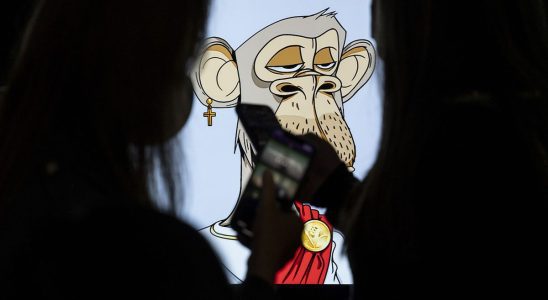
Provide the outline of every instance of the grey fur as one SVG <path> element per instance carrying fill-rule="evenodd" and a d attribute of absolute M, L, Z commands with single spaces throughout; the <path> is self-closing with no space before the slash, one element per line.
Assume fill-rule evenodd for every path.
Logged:
<path fill-rule="evenodd" d="M 238 66 L 240 81 L 240 99 L 245 99 L 245 103 L 252 103 L 257 104 L 268 105 L 274 110 L 278 109 L 276 104 L 279 99 L 268 90 L 270 83 L 263 81 L 257 77 L 254 71 L 254 66 L 257 55 L 264 46 L 271 40 L 282 35 L 296 35 L 311 38 L 315 38 L 332 29 L 337 31 L 339 38 L 339 49 L 343 50 L 346 37 L 346 31 L 338 21 L 335 16 L 337 14 L 326 9 L 312 15 L 287 18 L 274 23 L 262 29 L 243 43 L 235 52 Z M 343 103 L 340 94 L 338 103 Z"/>

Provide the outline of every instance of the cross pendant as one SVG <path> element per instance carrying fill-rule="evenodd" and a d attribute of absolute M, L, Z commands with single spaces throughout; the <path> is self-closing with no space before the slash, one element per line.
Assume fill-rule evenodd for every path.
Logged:
<path fill-rule="evenodd" d="M 207 108 L 207 112 L 205 112 L 203 113 L 203 117 L 206 117 L 208 120 L 208 126 L 212 126 L 213 117 L 216 117 L 216 112 L 214 112 L 212 111 L 212 107 L 211 105 L 212 101 L 213 100 L 209 99 L 207 101 L 208 106 Z"/>

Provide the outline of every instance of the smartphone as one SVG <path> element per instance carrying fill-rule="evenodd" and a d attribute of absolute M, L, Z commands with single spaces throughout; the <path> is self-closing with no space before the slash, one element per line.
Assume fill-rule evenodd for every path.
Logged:
<path fill-rule="evenodd" d="M 261 153 L 274 131 L 282 128 L 281 127 L 273 111 L 270 107 L 262 105 L 244 104 L 239 104 L 236 108 L 237 114 L 245 130 L 257 152 L 259 155 Z"/>
<path fill-rule="evenodd" d="M 298 191 L 301 181 L 304 177 L 315 152 L 313 146 L 298 138 L 286 132 L 280 128 L 274 130 L 265 145 L 263 150 L 260 155 L 257 163 L 244 190 L 232 221 L 231 225 L 239 234 L 243 234 L 249 239 L 253 239 L 253 234 L 252 230 L 255 219 L 256 210 L 261 198 L 263 173 L 268 170 L 272 173 L 274 183 L 277 189 L 277 197 L 282 208 L 289 210 Z"/>

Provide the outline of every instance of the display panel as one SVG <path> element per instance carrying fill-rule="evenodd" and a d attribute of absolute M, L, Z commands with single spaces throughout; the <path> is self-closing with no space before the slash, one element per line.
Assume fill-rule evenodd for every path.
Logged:
<path fill-rule="evenodd" d="M 227 270 L 227 275 L 232 283 L 239 283 L 244 279 L 249 251 L 237 241 L 230 223 L 241 194 L 254 168 L 252 157 L 254 150 L 234 111 L 237 102 L 266 105 L 272 108 L 283 128 L 295 134 L 313 133 L 323 138 L 336 149 L 341 159 L 357 178 L 363 178 L 374 161 L 380 132 L 381 106 L 376 76 L 373 71 L 379 66 L 370 28 L 370 1 L 289 1 L 213 0 L 210 22 L 197 67 L 192 72 L 196 96 L 190 118 L 181 135 L 185 152 L 184 162 L 185 178 L 185 206 L 181 215 L 201 232 L 216 250 Z M 301 259 L 294 259 L 277 275 L 276 284 L 352 284 L 352 278 L 347 259 L 342 250 L 343 236 L 325 217 L 322 209 L 310 206 L 303 200 L 295 207 L 304 223 L 316 225 L 309 230 L 329 231 L 331 243 L 319 251 L 315 251 L 303 233 L 303 243 L 296 253 Z M 293 269 L 305 270 L 319 262 L 329 262 L 312 272 L 289 272 Z"/>

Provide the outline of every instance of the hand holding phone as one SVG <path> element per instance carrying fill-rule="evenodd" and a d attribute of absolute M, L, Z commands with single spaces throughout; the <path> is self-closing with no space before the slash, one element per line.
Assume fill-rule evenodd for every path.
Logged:
<path fill-rule="evenodd" d="M 305 160 L 301 160 L 302 169 L 307 169 L 304 176 L 292 176 L 294 184 L 289 184 L 284 180 L 285 186 L 280 184 L 286 176 L 281 176 L 288 171 L 281 168 L 280 172 L 273 172 L 275 181 L 278 186 L 278 198 L 284 208 L 291 206 L 293 199 L 309 202 L 314 205 L 330 208 L 332 203 L 328 203 L 334 199 L 340 200 L 342 196 L 331 199 L 318 198 L 317 193 L 321 186 L 331 177 L 335 170 L 345 168 L 344 164 L 339 158 L 331 145 L 320 138 L 312 134 L 296 137 L 284 131 L 279 124 L 274 113 L 269 107 L 258 105 L 240 104 L 236 109 L 241 122 L 259 154 L 259 159 L 253 158 L 256 168 L 251 177 L 252 181 L 247 185 L 238 206 L 239 218 L 235 218 L 232 225 L 238 232 L 246 232 L 249 239 L 253 236 L 250 226 L 252 224 L 260 193 L 260 176 L 265 169 L 261 161 L 264 150 L 273 135 L 278 143 L 291 150 L 291 146 L 296 147 L 293 152 L 304 154 L 298 148 L 303 148 L 303 144 L 313 149 L 313 153 L 304 151 Z M 292 159 L 288 152 L 277 156 L 286 157 L 284 162 L 277 158 L 267 157 L 271 162 L 266 164 L 269 168 L 286 165 Z M 280 152 L 281 148 L 269 149 L 267 155 L 273 156 L 270 152 Z M 335 203 L 338 207 L 342 203 Z M 289 197 L 289 200 L 281 200 Z"/>
<path fill-rule="evenodd" d="M 271 173 L 275 184 L 278 207 L 285 210 L 289 210 L 298 191 L 300 183 L 307 171 L 310 162 L 314 154 L 314 148 L 307 143 L 279 129 L 274 131 L 264 148 L 257 162 L 249 180 L 242 194 L 231 225 L 240 235 L 244 235 L 247 239 L 251 240 L 254 236 L 253 229 L 256 217 L 256 212 L 261 200 L 261 194 L 263 190 L 263 174 L 267 172 Z"/>
<path fill-rule="evenodd" d="M 303 229 L 303 225 L 299 218 L 294 214 L 281 211 L 278 207 L 277 193 L 271 172 L 265 172 L 263 175 L 263 187 L 261 196 L 261 200 L 257 209 L 257 217 L 253 230 L 255 237 L 249 241 L 245 235 L 238 235 L 238 239 L 245 245 L 249 247 L 252 251 L 248 261 L 248 275 L 253 275 L 261 278 L 269 282 L 273 282 L 276 273 L 294 254 L 294 252 L 300 243 L 300 237 Z"/>

